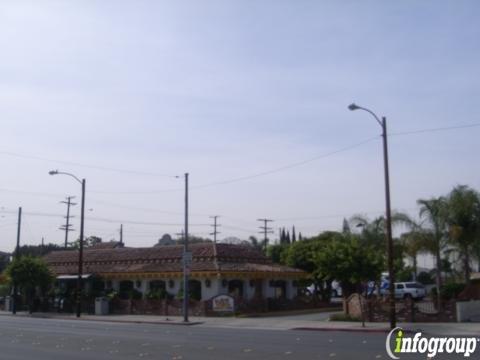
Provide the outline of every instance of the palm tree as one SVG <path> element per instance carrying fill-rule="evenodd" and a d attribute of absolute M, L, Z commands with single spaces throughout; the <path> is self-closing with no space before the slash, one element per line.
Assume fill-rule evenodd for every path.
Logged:
<path fill-rule="evenodd" d="M 353 215 L 349 220 L 349 228 L 361 228 L 361 234 L 360 239 L 363 244 L 373 246 L 378 249 L 384 250 L 386 249 L 385 232 L 385 219 L 382 215 L 370 221 L 367 217 L 360 215 Z"/>
<path fill-rule="evenodd" d="M 480 194 L 474 190 L 465 185 L 458 185 L 449 194 L 447 200 L 448 204 L 447 221 L 450 238 L 454 246 L 456 246 L 460 254 L 463 264 L 464 277 L 467 284 L 470 282 L 470 276 L 471 270 L 470 266 L 471 258 L 471 253 L 475 250 L 476 244 L 479 240 L 480 228 Z"/>
<path fill-rule="evenodd" d="M 411 258 L 414 276 L 414 282 L 417 278 L 417 256 L 426 250 L 424 232 L 420 229 L 412 229 L 411 231 L 404 233 L 400 236 L 400 240 L 403 246 L 404 251 L 407 256 Z"/>
<path fill-rule="evenodd" d="M 441 302 L 440 289 L 442 285 L 442 275 L 441 254 L 446 244 L 446 240 L 445 233 L 446 225 L 447 203 L 445 197 L 437 197 L 439 198 L 423 199 L 417 200 L 417 204 L 420 206 L 419 215 L 429 226 L 429 229 L 424 231 L 424 242 L 427 249 L 434 255 L 435 259 L 436 282 L 437 294 L 437 305 L 439 310 L 441 306 Z"/>

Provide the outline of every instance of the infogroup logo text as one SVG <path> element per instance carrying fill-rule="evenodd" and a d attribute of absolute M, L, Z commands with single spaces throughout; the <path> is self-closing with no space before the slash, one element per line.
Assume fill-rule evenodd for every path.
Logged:
<path fill-rule="evenodd" d="M 397 360 L 402 353 L 413 353 L 424 354 L 426 353 L 428 358 L 433 358 L 438 354 L 442 354 L 442 353 L 463 355 L 464 357 L 468 357 L 475 352 L 478 343 L 480 339 L 473 337 L 433 337 L 429 338 L 422 336 L 422 332 L 418 332 L 412 337 L 406 337 L 402 328 L 398 327 L 388 333 L 386 341 L 386 350 L 390 358 Z M 392 352 L 391 343 L 392 335 L 396 335 Z"/>

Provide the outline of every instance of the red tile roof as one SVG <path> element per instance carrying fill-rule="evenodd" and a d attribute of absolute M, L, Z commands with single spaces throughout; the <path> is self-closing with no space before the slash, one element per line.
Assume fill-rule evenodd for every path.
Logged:
<path fill-rule="evenodd" d="M 183 246 L 172 245 L 147 248 L 86 248 L 84 251 L 83 272 L 113 276 L 118 275 L 168 273 L 174 275 L 180 275 L 183 269 L 181 260 L 183 252 Z M 203 243 L 189 245 L 193 260 L 191 266 L 191 274 L 200 273 L 238 273 L 262 275 L 302 276 L 306 274 L 302 271 L 285 266 L 274 264 L 259 251 L 250 246 L 242 245 Z M 73 250 L 55 251 L 46 255 L 45 259 L 54 273 L 58 275 L 76 274 L 78 270 L 78 251 Z"/>

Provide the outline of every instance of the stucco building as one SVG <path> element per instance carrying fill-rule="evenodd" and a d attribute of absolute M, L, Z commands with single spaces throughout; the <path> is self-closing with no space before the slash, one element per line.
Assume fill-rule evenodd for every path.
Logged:
<path fill-rule="evenodd" d="M 297 294 L 296 280 L 307 276 L 303 271 L 285 266 L 274 264 L 258 250 L 251 246 L 245 245 L 199 243 L 188 246 L 192 256 L 190 269 L 190 289 L 196 299 L 206 301 L 219 294 L 227 294 L 246 300 L 257 298 L 276 298 L 293 299 Z M 182 288 L 183 265 L 182 260 L 183 246 L 175 245 L 144 248 L 129 248 L 117 243 L 105 243 L 84 250 L 83 272 L 86 278 L 93 276 L 101 279 L 103 288 L 122 292 L 136 290 L 145 296 L 151 291 L 162 289 L 174 297 Z M 74 280 L 78 270 L 78 251 L 54 251 L 44 258 L 57 278 Z"/>

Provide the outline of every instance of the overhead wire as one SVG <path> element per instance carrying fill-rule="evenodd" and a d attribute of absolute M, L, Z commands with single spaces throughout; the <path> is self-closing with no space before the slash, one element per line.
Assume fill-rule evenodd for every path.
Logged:
<path fill-rule="evenodd" d="M 122 173 L 126 173 L 136 175 L 156 176 L 161 177 L 174 178 L 178 178 L 178 175 L 167 174 L 152 172 L 134 170 L 100 166 L 60 160 L 52 159 L 31 155 L 20 154 L 8 151 L 0 151 L 0 155 L 4 155 L 21 158 L 28 159 L 38 160 L 57 163 L 61 164 L 94 169 L 104 171 Z"/>

